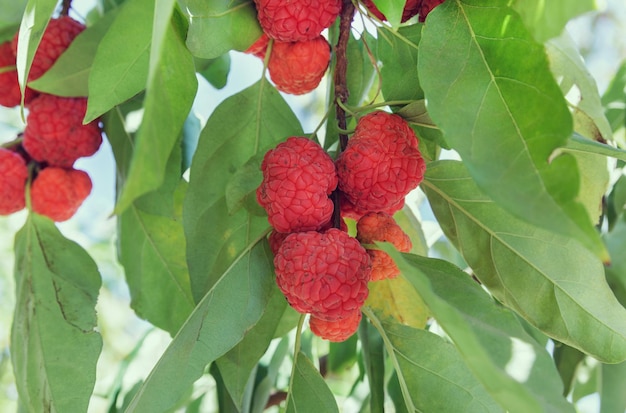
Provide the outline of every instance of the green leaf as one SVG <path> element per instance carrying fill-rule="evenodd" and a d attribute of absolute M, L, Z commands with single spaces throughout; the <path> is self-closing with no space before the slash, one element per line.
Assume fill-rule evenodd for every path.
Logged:
<path fill-rule="evenodd" d="M 252 413 L 260 413 L 264 412 L 272 390 L 275 386 L 275 383 L 281 366 L 289 350 L 289 341 L 288 337 L 283 337 L 278 344 L 267 367 L 267 373 L 259 382 L 255 389 L 253 400 L 250 411 Z"/>
<path fill-rule="evenodd" d="M 8 28 L 12 28 L 19 25 L 21 20 L 27 4 L 27 0 L 16 0 L 7 2 L 3 3 L 2 13 L 0 16 L 0 29 Z"/>
<path fill-rule="evenodd" d="M 554 360 L 564 385 L 563 395 L 567 396 L 570 392 L 573 386 L 578 366 L 585 357 L 585 354 L 574 348 L 561 343 L 556 343 L 553 355 Z"/>
<path fill-rule="evenodd" d="M 263 34 L 257 19 L 254 2 L 250 0 L 236 0 L 231 2 L 220 0 L 181 0 L 182 8 L 187 12 L 190 23 L 187 41 L 187 46 L 194 56 L 207 59 L 217 58 L 230 50 L 244 51 Z"/>
<path fill-rule="evenodd" d="M 96 365 L 102 346 L 101 337 L 95 330 L 97 324 L 95 307 L 101 282 L 96 264 L 80 246 L 64 237 L 49 219 L 32 213 L 15 238 L 15 261 L 16 305 L 11 334 L 11 355 L 20 402 L 28 412 L 82 412 L 87 410 L 96 379 Z"/>
<path fill-rule="evenodd" d="M 595 9 L 595 0 L 565 0 L 555 1 L 533 0 L 515 0 L 512 5 L 513 9 L 519 13 L 526 26 L 533 36 L 538 42 L 542 43 L 551 38 L 558 36 L 565 28 L 567 22 L 573 18 L 579 15 Z"/>
<path fill-rule="evenodd" d="M 94 59 L 88 82 L 89 96 L 87 112 L 85 118 L 85 123 L 93 120 L 115 106 L 131 98 L 146 88 L 150 55 L 150 45 L 152 37 L 152 26 L 155 3 L 153 0 L 127 0 L 120 9 L 117 16 L 99 45 Z"/>
<path fill-rule="evenodd" d="M 364 31 L 359 39 L 355 39 L 354 35 L 351 33 L 348 43 L 347 52 L 347 59 L 348 63 L 346 77 L 347 87 L 350 93 L 346 105 L 358 107 L 364 103 L 368 97 L 376 76 L 375 57 L 370 55 L 371 51 L 367 47 L 372 48 L 376 44 L 376 40 L 369 32 Z"/>
<path fill-rule="evenodd" d="M 596 82 L 586 67 L 574 41 L 568 33 L 564 32 L 561 36 L 553 39 L 546 43 L 546 50 L 550 63 L 550 67 L 561 88 L 563 95 L 567 96 L 569 102 L 573 107 L 574 127 L 575 131 L 588 138 L 597 141 L 612 141 L 612 130 L 604 112 Z"/>
<path fill-rule="evenodd" d="M 591 140 L 577 134 L 573 134 L 564 147 L 559 149 L 561 151 L 576 153 L 584 153 L 593 154 L 611 157 L 621 160 L 626 161 L 626 150 L 618 148 L 605 144 Z"/>
<path fill-rule="evenodd" d="M 126 278 L 132 299 L 131 306 L 138 315 L 158 327 L 174 335 L 183 324 L 195 306 L 191 291 L 185 255 L 186 246 L 182 224 L 180 217 L 153 214 L 134 204 L 119 217 L 119 258 L 125 270 Z M 177 204 L 182 208 L 182 196 L 178 196 Z"/>
<path fill-rule="evenodd" d="M 191 167 L 189 189 L 184 207 L 184 224 L 187 241 L 187 255 L 194 297 L 197 301 L 215 283 L 216 277 L 223 272 L 243 249 L 267 230 L 268 226 L 266 217 L 251 216 L 244 208 L 230 215 L 225 197 L 228 183 L 249 159 L 290 136 L 302 134 L 301 126 L 290 108 L 276 90 L 263 79 L 250 87 L 228 98 L 217 107 L 209 119 L 202 133 Z"/>
<path fill-rule="evenodd" d="M 165 166 L 182 132 L 183 126 L 193 103 L 197 88 L 197 82 L 193 60 L 179 35 L 169 24 L 158 66 L 148 87 L 144 104 L 145 110 L 141 126 L 135 141 L 133 157 L 126 183 L 116 205 L 115 212 L 119 213 L 123 211 L 138 197 L 158 188 L 163 183 Z"/>
<path fill-rule="evenodd" d="M 286 406 L 286 413 L 317 413 L 321 412 L 328 413 L 339 412 L 334 396 L 319 372 L 307 356 L 303 353 L 299 351 L 294 360 L 295 364 L 291 387 Z"/>
<path fill-rule="evenodd" d="M 92 65 L 100 42 L 116 17 L 119 9 L 115 9 L 106 14 L 93 25 L 78 35 L 72 42 L 66 51 L 61 55 L 50 69 L 41 77 L 29 83 L 30 87 L 41 92 L 67 97 L 81 97 L 89 95 L 88 81 Z"/>
<path fill-rule="evenodd" d="M 626 125 L 626 109 L 625 105 L 626 99 L 626 62 L 624 62 L 618 69 L 615 75 L 604 94 L 602 97 L 602 103 L 606 109 L 606 115 L 613 132 L 623 129 Z M 622 132 L 618 141 L 621 147 L 626 146 L 626 143 Z"/>
<path fill-rule="evenodd" d="M 468 368 L 454 346 L 435 334 L 396 323 L 386 319 L 379 319 L 377 313 L 370 313 L 372 323 L 380 329 L 392 358 L 395 362 L 397 376 L 410 400 L 405 400 L 408 411 L 437 412 L 502 412 L 503 410 L 489 394 Z"/>
<path fill-rule="evenodd" d="M 207 365 L 223 355 L 241 341 L 246 331 L 255 325 L 265 311 L 274 281 L 272 277 L 272 263 L 268 258 L 270 254 L 266 243 L 255 242 L 250 244 L 231 264 L 221 275 L 196 307 L 159 360 L 128 408 L 125 412 L 153 412 L 166 411 L 174 406 L 190 385 L 202 375 Z"/>
<path fill-rule="evenodd" d="M 242 411 L 243 399 L 247 384 L 257 364 L 267 349 L 270 342 L 273 338 L 277 327 L 286 308 L 287 304 L 283 294 L 274 283 L 270 299 L 265 310 L 257 324 L 248 332 L 240 343 L 223 356 L 216 360 L 225 386 L 237 407 Z M 269 256 L 267 260 L 272 260 L 273 256 Z"/>
<path fill-rule="evenodd" d="M 602 372 L 600 390 L 600 411 L 603 413 L 621 413 L 626 411 L 626 392 L 624 392 L 624 383 L 626 383 L 626 362 L 614 365 L 601 365 Z"/>
<path fill-rule="evenodd" d="M 606 283 L 601 262 L 576 242 L 518 220 L 500 208 L 479 190 L 461 163 L 456 161 L 442 161 L 430 164 L 422 187 L 445 234 L 459 249 L 476 275 L 495 297 L 549 336 L 606 362 L 618 362 L 626 359 L 626 311 L 618 302 Z"/>
<path fill-rule="evenodd" d="M 29 0 L 23 13 L 18 36 L 18 46 L 16 58 L 16 63 L 19 82 L 23 97 L 26 82 L 34 56 L 49 20 L 55 9 L 57 4 L 57 0 Z"/>
<path fill-rule="evenodd" d="M 358 335 L 362 348 L 363 361 L 369 386 L 369 407 L 371 412 L 380 412 L 384 411 L 385 365 L 384 343 L 380 334 L 366 321 L 362 321 L 359 326 Z"/>
<path fill-rule="evenodd" d="M 369 283 L 369 295 L 365 303 L 382 315 L 397 320 L 397 322 L 417 328 L 424 328 L 430 314 L 419 295 L 402 274 L 396 278 L 377 281 Z"/>
<path fill-rule="evenodd" d="M 213 86 L 218 89 L 222 89 L 226 85 L 229 72 L 230 72 L 231 62 L 230 55 L 227 52 L 219 57 L 212 59 L 201 59 L 197 58 L 195 59 L 197 71 Z"/>
<path fill-rule="evenodd" d="M 416 100 L 423 99 L 424 93 L 420 86 L 417 69 L 418 55 L 418 44 L 420 43 L 423 25 L 417 24 L 401 28 L 395 33 L 385 27 L 377 28 L 378 38 L 376 45 L 376 53 L 378 58 L 382 63 L 380 70 L 381 86 L 384 97 L 386 101 L 409 100 Z"/>
<path fill-rule="evenodd" d="M 626 223 L 622 217 L 615 225 L 611 232 L 605 235 L 606 244 L 612 259 L 611 265 L 605 267 L 605 272 L 607 280 L 612 290 L 622 305 L 626 307 L 626 254 L 623 253 L 626 246 Z"/>
<path fill-rule="evenodd" d="M 583 205 L 577 201 L 580 179 L 575 159 L 569 156 L 550 157 L 555 149 L 565 144 L 572 131 L 572 119 L 562 95 L 549 69 L 543 46 L 533 41 L 516 14 L 501 1 L 489 2 L 489 6 L 469 5 L 459 0 L 443 2 L 429 17 L 429 24 L 425 24 L 419 49 L 418 67 L 421 84 L 425 92 L 430 115 L 443 132 L 446 140 L 460 155 L 478 186 L 497 203 L 513 214 L 531 223 L 578 240 L 602 259 L 608 259 L 606 251 Z"/>
<path fill-rule="evenodd" d="M 226 187 L 225 197 L 229 212 L 231 215 L 235 213 L 241 208 L 245 206 L 248 212 L 260 216 L 265 216 L 266 214 L 262 207 L 258 203 L 256 199 L 256 190 L 262 181 L 262 175 L 259 171 L 265 154 L 265 152 L 260 152 L 255 155 L 236 172 L 229 181 Z"/>
<path fill-rule="evenodd" d="M 357 335 L 352 335 L 347 340 L 340 342 L 329 342 L 329 350 L 327 360 L 327 368 L 330 373 L 342 373 L 356 363 L 359 355 L 357 348 L 357 344 L 359 340 Z"/>
<path fill-rule="evenodd" d="M 454 343 L 465 363 L 491 396 L 507 411 L 516 412 L 574 412 L 573 408 L 562 396 L 563 386 L 550 356 L 545 349 L 526 333 L 512 311 L 500 306 L 476 283 L 465 273 L 446 261 L 399 253 L 387 244 L 384 249 L 392 256 L 401 270 L 411 282 L 432 312 L 434 317 Z"/>
<path fill-rule="evenodd" d="M 381 13 L 385 16 L 386 19 L 393 28 L 397 28 L 400 24 L 404 7 L 406 0 L 373 0 L 373 2 Z"/>

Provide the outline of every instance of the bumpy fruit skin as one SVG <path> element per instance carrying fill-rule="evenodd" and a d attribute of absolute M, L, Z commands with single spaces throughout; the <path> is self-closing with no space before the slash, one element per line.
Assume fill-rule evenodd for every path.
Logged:
<path fill-rule="evenodd" d="M 327 321 L 343 320 L 349 317 L 362 306 L 368 294 L 367 284 L 370 278 L 371 269 L 370 258 L 358 241 L 339 229 L 332 228 L 323 233 L 312 231 L 290 234 L 282 243 L 274 259 L 277 284 L 293 308 L 298 312 L 307 313 Z"/>
<path fill-rule="evenodd" d="M 11 41 L 0 44 L 0 72 L 6 68 L 11 68 L 10 70 L 0 73 L 0 105 L 7 107 L 13 107 L 19 105 L 21 101 L 21 94 L 18 81 L 16 65 L 16 58 L 11 45 Z M 29 102 L 34 97 L 35 93 L 31 90 L 27 88 L 25 98 L 25 102 Z"/>
<path fill-rule="evenodd" d="M 98 149 L 102 142 L 101 132 L 97 120 L 83 126 L 82 121 L 85 115 L 87 104 L 87 98 L 65 98 L 51 95 L 43 94 L 32 101 L 28 108 L 29 113 L 24 134 L 23 146 L 31 157 L 37 161 L 46 163 L 53 166 L 71 167 L 77 158 L 93 155 Z"/>
<path fill-rule="evenodd" d="M 359 118 L 355 131 L 346 148 L 338 158 L 336 162 L 339 179 L 339 187 L 348 200 L 359 209 L 369 211 L 387 211 L 397 206 L 411 190 L 415 189 L 422 181 L 425 170 L 425 163 L 417 147 L 418 141 L 414 132 L 400 116 L 380 111 L 376 111 Z"/>
<path fill-rule="evenodd" d="M 7 215 L 19 211 L 25 207 L 25 186 L 28 176 L 28 170 L 25 160 L 17 153 L 7 149 L 0 148 L 0 215 Z"/>
<path fill-rule="evenodd" d="M 268 237 L 270 248 L 273 254 L 276 255 L 277 251 L 284 240 L 290 233 L 283 233 L 272 230 Z M 333 221 L 331 216 L 331 220 L 322 226 L 322 228 L 318 231 L 323 232 L 333 227 Z M 342 218 L 340 221 L 340 230 L 341 230 L 347 233 L 348 229 L 347 225 Z"/>
<path fill-rule="evenodd" d="M 341 342 L 346 340 L 356 332 L 362 317 L 361 311 L 357 310 L 352 314 L 342 320 L 336 321 L 328 321 L 312 316 L 310 318 L 309 325 L 312 332 L 320 338 L 334 342 Z"/>
<path fill-rule="evenodd" d="M 310 41 L 288 42 L 275 41 L 271 53 L 268 65 L 269 74 L 277 89 L 283 92 L 296 95 L 305 94 L 315 89 L 320 83 L 330 62 L 330 47 L 325 37 L 319 36 Z"/>
<path fill-rule="evenodd" d="M 303 137 L 290 137 L 265 154 L 261 167 L 263 178 L 261 185 L 257 189 L 256 194 L 258 203 L 267 211 L 269 221 L 276 231 L 284 233 L 303 231 L 320 230 L 330 219 L 333 212 L 333 204 L 329 196 L 337 186 L 338 180 L 333 161 L 320 145 L 313 141 Z"/>
<path fill-rule="evenodd" d="M 43 75 L 56 61 L 60 56 L 69 46 L 74 39 L 79 34 L 85 29 L 84 25 L 68 16 L 63 16 L 58 18 L 50 20 L 46 28 L 36 52 L 32 63 L 28 78 L 29 81 L 35 80 Z M 17 55 L 18 39 L 18 34 L 16 34 L 12 41 L 13 52 Z"/>
<path fill-rule="evenodd" d="M 282 42 L 290 42 L 311 40 L 317 37 L 326 28 L 330 27 L 341 11 L 341 0 L 255 0 L 258 12 L 257 17 L 263 30 L 269 37 Z"/>
<path fill-rule="evenodd" d="M 428 14 L 435 7 L 443 2 L 445 0 L 407 0 L 402 15 L 401 22 L 405 22 L 414 16 L 419 14 L 419 21 L 424 22 Z M 375 5 L 372 0 L 360 0 L 370 13 L 382 21 L 386 21 L 386 18 Z"/>
<path fill-rule="evenodd" d="M 389 214 L 382 212 L 373 212 L 365 215 L 357 221 L 357 239 L 364 244 L 370 244 L 377 241 L 388 242 L 394 245 L 399 252 L 409 252 L 412 247 L 412 243 L 409 237 Z M 370 256 L 372 264 L 372 273 L 371 280 L 376 281 L 391 278 L 395 278 L 400 272 L 397 266 L 391 257 L 385 251 L 370 249 L 366 249 Z"/>
<path fill-rule="evenodd" d="M 349 218 L 353 219 L 357 221 L 363 216 L 372 211 L 366 209 L 360 208 L 350 202 L 345 194 L 340 194 L 340 204 L 341 216 L 345 218 Z M 403 199 L 397 203 L 390 206 L 380 211 L 392 215 L 396 212 L 402 209 L 405 203 L 405 199 Z"/>
<path fill-rule="evenodd" d="M 67 220 L 72 217 L 91 191 L 92 187 L 92 183 L 89 176 L 85 171 L 55 167 L 47 167 L 42 169 L 34 180 L 31 189 L 31 203 L 33 211 L 41 215 L 47 216 L 54 221 L 59 222 Z"/>

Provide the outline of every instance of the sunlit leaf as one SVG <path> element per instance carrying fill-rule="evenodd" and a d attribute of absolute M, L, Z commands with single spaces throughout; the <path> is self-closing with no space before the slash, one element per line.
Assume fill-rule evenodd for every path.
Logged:
<path fill-rule="evenodd" d="M 575 241 L 533 226 L 515 218 L 499 207 L 479 190 L 461 163 L 456 161 L 442 161 L 430 164 L 422 187 L 426 193 L 437 218 L 445 234 L 457 246 L 476 275 L 496 298 L 514 310 L 546 334 L 556 339 L 604 361 L 617 362 L 626 359 L 626 311 L 615 298 L 605 281 L 602 263 Z"/>
<path fill-rule="evenodd" d="M 200 141 L 192 163 L 189 189 L 184 208 L 184 223 L 187 240 L 187 253 L 193 293 L 196 301 L 212 286 L 219 275 L 231 265 L 233 259 L 251 242 L 268 229 L 267 217 L 252 216 L 243 208 L 231 214 L 225 197 L 228 185 L 232 178 L 248 160 L 290 136 L 302 134 L 301 126 L 290 108 L 276 90 L 263 79 L 245 90 L 230 97 L 217 107 L 209 119 L 200 137 Z"/>
<path fill-rule="evenodd" d="M 223 273 L 201 300 L 159 360 L 128 408 L 126 412 L 147 412 L 166 411 L 172 408 L 189 386 L 202 375 L 207 365 L 223 355 L 241 341 L 246 331 L 256 324 L 264 312 L 269 299 L 272 285 L 274 281 L 270 274 L 272 270 L 267 243 L 257 243 L 249 245 L 234 261 L 228 270 Z"/>
<path fill-rule="evenodd" d="M 544 42 L 549 39 L 560 35 L 565 28 L 566 23 L 571 19 L 579 15 L 595 9 L 595 0 L 565 0 L 555 1 L 533 0 L 515 0 L 512 7 L 520 14 L 525 24 L 538 42 Z"/>
<path fill-rule="evenodd" d="M 407 411 L 435 412 L 440 411 L 486 412 L 503 412 L 503 410 L 489 394 L 464 363 L 464 361 L 452 344 L 429 332 L 404 326 L 386 319 L 379 319 L 376 313 L 372 313 L 372 322 L 382 330 L 388 349 L 396 363 L 396 372 L 400 385 L 405 387 L 405 396 L 411 398 L 407 402 Z"/>
<path fill-rule="evenodd" d="M 369 295 L 367 299 L 366 304 L 379 312 L 384 316 L 393 318 L 400 323 L 417 328 L 421 328 L 425 327 L 429 312 L 418 294 L 404 276 L 400 275 L 399 277 L 392 279 L 387 279 L 369 283 Z"/>
<path fill-rule="evenodd" d="M 327 413 L 339 412 L 337 404 L 331 391 L 319 372 L 310 360 L 304 353 L 300 352 L 296 356 L 294 360 L 294 375 L 286 406 L 286 413 L 310 413 L 329 412 Z"/>
<path fill-rule="evenodd" d="M 605 249 L 584 207 L 577 199 L 580 179 L 575 159 L 570 156 L 549 157 L 556 148 L 565 144 L 572 132 L 572 119 L 562 94 L 549 69 L 543 46 L 534 41 L 524 27 L 518 15 L 502 1 L 490 2 L 488 6 L 471 5 L 459 0 L 452 0 L 439 5 L 429 16 L 429 22 L 424 27 L 419 47 L 418 71 L 428 104 L 429 114 L 442 131 L 446 140 L 460 155 L 478 186 L 502 207 L 528 222 L 577 239 L 602 259 L 608 259 Z"/>
<path fill-rule="evenodd" d="M 434 317 L 454 343 L 465 363 L 491 396 L 507 411 L 545 411 L 574 412 L 573 408 L 562 396 L 562 382 L 547 351 L 526 333 L 513 312 L 500 306 L 475 282 L 465 273 L 448 262 L 419 256 L 399 253 L 387 245 L 385 249 L 396 261 L 399 267 L 411 282 L 430 309 Z"/>
<path fill-rule="evenodd" d="M 97 266 L 90 256 L 77 244 L 65 238 L 49 219 L 32 213 L 15 238 L 16 264 L 15 268 L 16 304 L 11 334 L 11 355 L 20 402 L 28 412 L 73 412 L 86 411 L 96 380 L 96 366 L 102 345 L 101 337 L 95 330 L 97 324 L 95 308 L 101 281 Z"/>
<path fill-rule="evenodd" d="M 261 36 L 262 32 L 261 28 L 256 17 L 256 10 L 252 0 L 237 0 L 230 2 L 219 0 L 183 0 L 181 2 L 190 22 L 187 40 L 187 46 L 194 56 L 209 59 L 217 58 L 230 50 L 237 50 L 242 51 L 246 49 Z"/>

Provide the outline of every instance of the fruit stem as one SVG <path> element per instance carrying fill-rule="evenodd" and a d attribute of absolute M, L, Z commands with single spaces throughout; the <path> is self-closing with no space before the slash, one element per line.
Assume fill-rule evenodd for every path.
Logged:
<path fill-rule="evenodd" d="M 349 95 L 349 91 L 347 85 L 347 48 L 350 35 L 351 25 L 355 11 L 355 7 L 350 0 L 343 0 L 342 9 L 340 16 L 339 37 L 335 48 L 336 58 L 336 64 L 334 76 L 336 115 L 339 129 L 343 130 L 347 130 L 346 119 L 346 114 L 343 106 L 347 101 Z M 348 138 L 347 134 L 339 133 L 340 151 L 345 150 Z"/>
<path fill-rule="evenodd" d="M 346 148 L 348 141 L 348 135 L 342 131 L 347 131 L 346 113 L 344 109 L 345 104 L 349 96 L 349 91 L 347 85 L 347 63 L 348 65 L 347 52 L 348 43 L 350 36 L 351 26 L 355 11 L 355 7 L 351 0 L 343 0 L 339 27 L 339 35 L 335 49 L 336 59 L 336 63 L 334 75 L 334 83 L 337 125 L 340 131 L 339 136 L 339 144 L 338 153 L 341 153 Z M 334 206 L 333 219 L 333 226 L 341 229 L 340 196 L 339 190 L 334 190 L 332 197 Z"/>
<path fill-rule="evenodd" d="M 62 9 L 60 13 L 61 16 L 68 16 L 70 11 L 71 7 L 72 0 L 63 0 L 62 5 Z"/>

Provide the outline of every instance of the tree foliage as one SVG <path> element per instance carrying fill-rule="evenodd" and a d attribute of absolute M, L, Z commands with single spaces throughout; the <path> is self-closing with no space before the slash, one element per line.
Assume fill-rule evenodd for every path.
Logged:
<path fill-rule="evenodd" d="M 263 68 L 251 85 L 228 96 L 201 122 L 197 112 L 199 83 L 209 83 L 214 91 L 234 82 L 231 65 L 262 34 L 252 0 L 99 1 L 84 18 L 88 27 L 44 76 L 29 85 L 38 91 L 64 96 L 88 96 L 86 122 L 99 118 L 116 160 L 116 250 L 130 293 L 130 305 L 138 316 L 172 336 L 171 342 L 145 379 L 109 398 L 109 412 L 205 411 L 207 398 L 216 399 L 220 412 L 261 412 L 278 404 L 287 412 L 379 411 L 416 412 L 574 412 L 577 399 L 598 392 L 603 412 L 624 412 L 626 403 L 621 386 L 626 382 L 626 215 L 625 151 L 623 139 L 626 96 L 626 65 L 621 68 L 602 97 L 564 25 L 579 14 L 593 10 L 593 1 L 447 0 L 433 10 L 423 24 L 414 19 L 400 25 L 402 0 L 376 0 L 391 22 L 373 21 L 358 2 L 345 49 L 339 45 L 343 29 L 337 21 L 326 33 L 334 52 L 326 82 L 312 95 L 317 101 L 307 107 L 277 91 Z M 270 227 L 253 194 L 261 179 L 259 167 L 263 154 L 290 135 L 317 138 L 333 156 L 340 150 L 338 116 L 353 130 L 357 116 L 380 107 L 402 115 L 417 133 L 427 166 L 424 182 L 395 218 L 414 241 L 411 253 L 401 254 L 383 243 L 402 271 L 400 277 L 371 285 L 358 334 L 343 343 L 326 343 L 310 334 L 303 319 L 290 308 L 274 282 L 273 257 L 266 239 Z M 20 407 L 30 412 L 87 412 L 96 379 L 95 372 L 102 345 L 94 309 L 102 279 L 89 251 L 63 236 L 50 220 L 31 212 L 15 237 L 15 303 L 10 351 Z M 23 84 L 45 25 L 60 10 L 56 0 L 2 1 L 0 40 L 9 40 L 19 28 L 18 73 Z M 197 379 L 210 376 L 216 383 L 211 395 L 197 393 Z M 445 234 L 437 243 L 427 240 L 429 219 Z M 347 67 L 345 84 L 334 75 L 344 63 Z M 302 125 L 305 116 L 319 123 L 313 131 Z M 338 106 L 337 92 L 345 87 L 350 95 Z M 131 114 L 142 114 L 139 128 L 130 126 Z"/>

